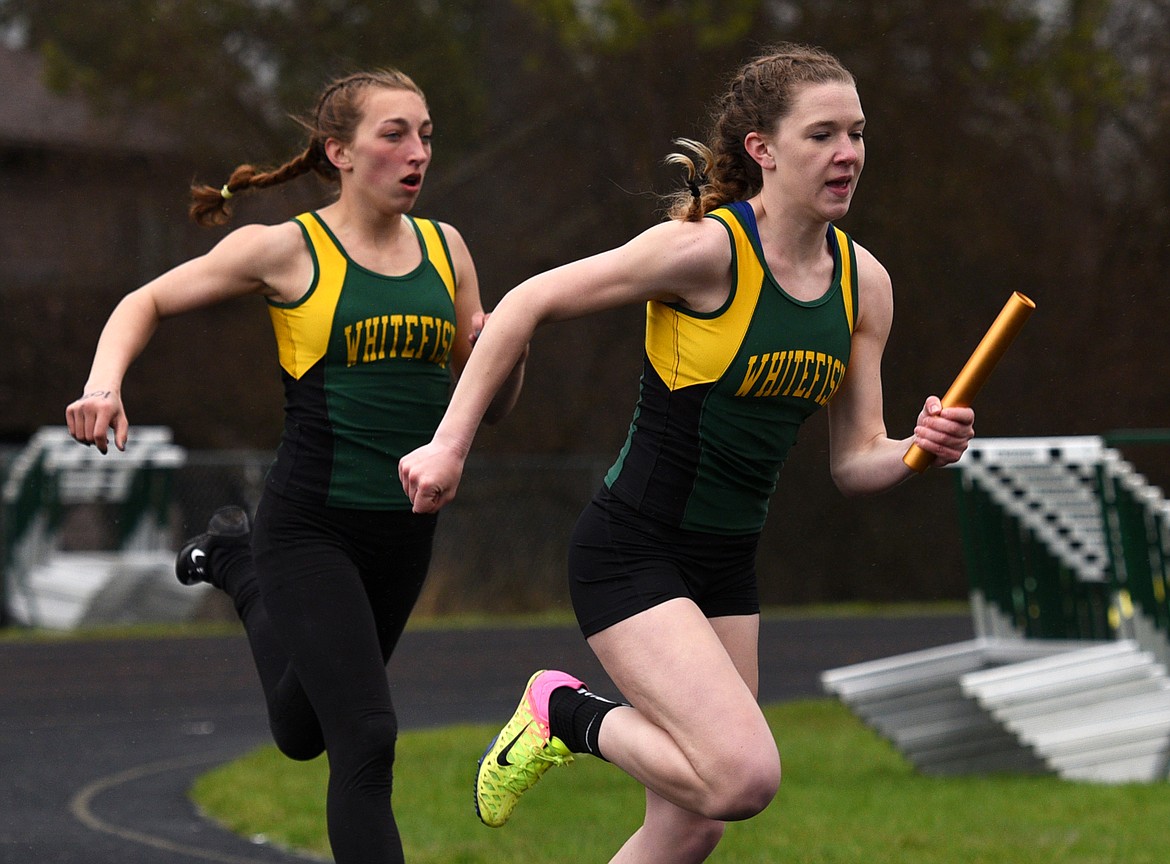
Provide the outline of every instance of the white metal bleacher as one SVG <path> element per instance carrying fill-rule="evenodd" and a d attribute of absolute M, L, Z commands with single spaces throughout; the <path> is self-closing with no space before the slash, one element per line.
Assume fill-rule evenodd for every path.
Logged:
<path fill-rule="evenodd" d="M 136 427 L 125 452 L 112 448 L 105 456 L 72 440 L 64 426 L 40 428 L 13 463 L 3 486 L 6 597 L 9 616 L 17 623 L 53 629 L 70 629 L 85 625 L 184 619 L 205 593 L 179 585 L 173 574 L 173 557 L 167 524 L 170 474 L 185 463 L 186 451 L 173 443 L 170 430 L 164 427 Z M 64 526 L 71 512 L 87 506 L 112 508 L 115 538 L 110 549 L 63 548 Z"/>
<path fill-rule="evenodd" d="M 1130 596 L 1139 585 L 1118 572 L 1122 530 L 1113 497 L 1129 497 L 1163 518 L 1152 520 L 1148 533 L 1170 541 L 1170 508 L 1119 455 L 1096 436 L 1067 438 L 989 439 L 974 442 L 958 466 L 961 494 L 979 498 L 964 521 L 984 519 L 965 539 L 970 551 L 971 606 L 977 639 L 824 672 L 821 685 L 896 746 L 920 772 L 942 774 L 1002 771 L 1052 773 L 1068 779 L 1110 783 L 1165 781 L 1170 775 L 1170 681 L 1164 659 L 1170 651 L 1158 598 L 1165 602 L 1165 573 L 1159 570 L 1149 602 L 1158 614 L 1143 612 Z M 1141 548 L 1131 560 L 1143 564 Z"/>

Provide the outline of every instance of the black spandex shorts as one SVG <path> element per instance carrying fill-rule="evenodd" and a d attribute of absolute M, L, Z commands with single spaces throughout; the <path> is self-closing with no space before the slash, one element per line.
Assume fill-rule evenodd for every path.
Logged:
<path fill-rule="evenodd" d="M 580 628 L 587 637 L 668 600 L 685 597 L 693 600 L 707 618 L 759 613 L 759 604 L 755 565 L 759 534 L 723 535 L 684 530 L 650 519 L 622 502 L 603 486 L 579 517 L 570 541 L 568 563 L 571 598 Z"/>

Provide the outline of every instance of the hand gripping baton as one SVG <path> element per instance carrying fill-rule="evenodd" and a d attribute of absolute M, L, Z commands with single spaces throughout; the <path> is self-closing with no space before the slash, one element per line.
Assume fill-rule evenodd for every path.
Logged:
<path fill-rule="evenodd" d="M 954 381 L 941 400 L 943 407 L 970 407 L 975 396 L 989 377 L 992 371 L 1035 308 L 1035 302 L 1019 292 L 1013 293 Z M 904 463 L 917 473 L 925 472 L 935 457 L 915 444 L 910 447 L 903 458 Z"/>

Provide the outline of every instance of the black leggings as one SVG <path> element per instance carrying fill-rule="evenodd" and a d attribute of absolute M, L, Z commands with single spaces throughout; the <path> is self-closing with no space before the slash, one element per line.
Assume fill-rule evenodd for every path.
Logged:
<path fill-rule="evenodd" d="M 397 724 L 385 667 L 424 584 L 437 517 L 406 512 L 345 510 L 301 505 L 266 491 L 256 513 L 250 555 L 238 554 L 216 563 L 244 624 L 267 701 L 270 728 L 278 748 L 292 759 L 307 760 L 327 751 L 330 771 L 327 798 L 328 834 L 337 864 L 404 861 L 399 834 L 390 804 Z"/>

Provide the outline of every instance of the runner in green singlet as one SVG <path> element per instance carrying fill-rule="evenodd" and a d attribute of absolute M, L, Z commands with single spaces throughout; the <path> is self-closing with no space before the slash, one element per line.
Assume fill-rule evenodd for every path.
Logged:
<path fill-rule="evenodd" d="M 833 226 L 848 210 L 864 163 L 864 117 L 853 77 L 836 58 L 819 49 L 784 44 L 743 65 L 718 103 L 709 143 L 680 142 L 688 150 L 670 158 L 688 171 L 688 187 L 673 203 L 671 218 L 616 249 L 537 275 L 512 290 L 497 306 L 431 443 L 402 458 L 399 477 L 417 512 L 434 512 L 454 496 L 477 426 L 537 326 L 637 302 L 647 307 L 647 333 L 640 395 L 623 451 L 577 523 L 569 549 L 570 590 L 581 630 L 628 705 L 601 700 L 564 671 L 534 673 L 514 714 L 482 755 L 475 779 L 476 811 L 487 825 L 502 826 L 521 797 L 550 767 L 587 752 L 616 764 L 646 786 L 645 822 L 612 858 L 613 862 L 702 862 L 719 843 L 726 821 L 748 819 L 766 807 L 778 789 L 781 766 L 776 744 L 757 702 L 759 608 L 755 569 L 756 543 L 781 466 L 804 418 L 828 404 L 832 478 L 848 496 L 880 492 L 912 476 L 901 457 L 914 442 L 945 465 L 960 458 L 973 434 L 974 412 L 927 397 L 911 436 L 891 438 L 884 423 L 880 365 L 892 318 L 891 278 L 873 255 Z"/>
<path fill-rule="evenodd" d="M 191 214 L 200 224 L 220 224 L 229 217 L 229 200 L 250 189 L 271 187 L 312 171 L 340 188 L 335 202 L 278 225 L 245 225 L 230 233 L 205 255 L 182 264 L 124 297 L 103 329 L 83 396 L 67 407 L 66 418 L 73 437 L 106 453 L 112 427 L 114 446 L 125 449 L 130 428 L 121 395 L 124 375 L 161 320 L 247 293 L 264 297 L 272 320 L 285 392 L 285 430 L 253 523 L 239 506 L 224 506 L 179 553 L 175 572 L 182 583 L 208 582 L 229 593 L 247 632 L 268 707 L 270 727 L 278 747 L 292 759 L 312 759 L 327 751 L 330 774 L 326 808 L 331 849 L 338 864 L 403 862 L 402 844 L 390 802 L 397 723 L 385 669 L 425 580 L 435 527 L 435 514 L 416 514 L 394 478 L 399 456 L 429 440 L 446 407 L 451 378 L 462 372 L 484 319 L 473 260 L 460 234 L 451 226 L 410 216 L 431 160 L 432 122 L 423 93 L 410 78 L 394 69 L 346 76 L 329 84 L 304 122 L 310 137 L 304 152 L 270 172 L 241 164 L 222 187 L 195 186 Z M 518 357 L 490 412 L 500 417 L 512 407 L 522 381 L 524 357 Z"/>

